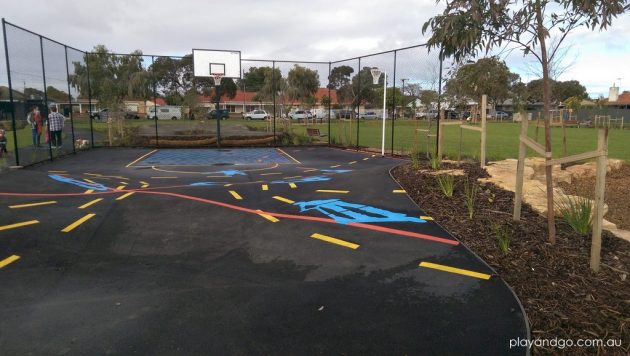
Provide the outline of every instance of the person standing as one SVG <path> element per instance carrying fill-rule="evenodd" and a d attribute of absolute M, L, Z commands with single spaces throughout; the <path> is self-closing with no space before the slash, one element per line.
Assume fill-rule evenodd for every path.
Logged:
<path fill-rule="evenodd" d="M 42 120 L 41 115 L 37 106 L 32 106 L 31 110 L 27 116 L 27 122 L 31 125 L 32 133 L 32 142 L 35 147 L 40 147 L 40 141 L 42 129 Z"/>
<path fill-rule="evenodd" d="M 65 118 L 62 114 L 58 113 L 56 107 L 50 107 L 51 112 L 48 117 L 48 122 L 51 144 L 53 148 L 60 148 L 62 145 L 62 132 L 64 124 Z"/>

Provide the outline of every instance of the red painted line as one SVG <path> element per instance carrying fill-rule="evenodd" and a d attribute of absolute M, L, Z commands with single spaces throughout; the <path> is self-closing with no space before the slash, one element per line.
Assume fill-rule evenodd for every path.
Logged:
<path fill-rule="evenodd" d="M 143 194 L 169 196 L 218 206 L 234 210 L 258 215 L 261 213 L 280 218 L 309 221 L 338 224 L 334 219 L 301 215 L 297 215 L 269 212 L 252 209 L 212 200 L 191 196 L 176 193 L 153 191 L 138 189 L 121 190 L 127 192 L 135 192 Z M 455 246 L 460 244 L 458 241 L 434 236 L 402 230 L 361 223 L 349 223 L 347 226 L 398 235 L 405 236 L 447 244 Z M 47 193 L 0 193 L 0 196 L 28 196 L 51 197 L 76 196 L 84 196 L 83 192 L 79 193 L 59 193 L 55 194 Z M 111 194 L 117 194 L 121 192 L 112 190 L 105 192 L 95 192 L 90 195 Z"/>

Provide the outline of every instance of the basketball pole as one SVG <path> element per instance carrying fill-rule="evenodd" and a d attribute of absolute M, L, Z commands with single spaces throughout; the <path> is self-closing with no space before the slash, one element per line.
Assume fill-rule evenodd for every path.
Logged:
<path fill-rule="evenodd" d="M 216 100 L 215 107 L 217 127 L 217 137 L 216 144 L 217 142 L 217 147 L 220 148 L 220 117 L 219 111 L 220 99 L 220 79 L 215 78 L 215 94 Z"/>

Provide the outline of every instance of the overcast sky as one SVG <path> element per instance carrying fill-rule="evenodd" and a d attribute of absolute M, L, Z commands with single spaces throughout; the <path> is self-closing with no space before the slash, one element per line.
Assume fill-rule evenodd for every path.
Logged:
<path fill-rule="evenodd" d="M 249 1 L 235 0 L 227 1 L 155 0 L 151 1 L 77 0 L 23 0 L 19 1 L 5 1 L 0 9 L 0 15 L 8 21 L 80 49 L 90 49 L 97 44 L 103 44 L 113 51 L 124 53 L 140 48 L 145 54 L 178 55 L 190 53 L 192 48 L 232 49 L 242 51 L 243 58 L 325 61 L 336 60 L 423 43 L 421 26 L 430 17 L 440 13 L 442 6 L 433 0 L 358 0 L 332 1 L 326 0 L 294 1 L 284 0 Z M 612 29 L 604 33 L 591 33 L 584 29 L 571 35 L 568 42 L 572 46 L 567 58 L 576 63 L 559 79 L 564 80 L 576 79 L 586 86 L 591 95 L 607 94 L 609 86 L 614 82 L 621 86 L 621 90 L 630 90 L 630 15 L 625 15 L 614 22 Z M 527 70 L 526 60 L 518 52 L 503 56 L 510 68 L 522 75 L 524 81 L 535 79 Z M 428 70 L 417 65 L 412 55 L 398 57 L 398 79 Z M 0 69 L 1 81 L 6 82 L 4 65 Z M 372 65 L 366 59 L 361 65 Z"/>

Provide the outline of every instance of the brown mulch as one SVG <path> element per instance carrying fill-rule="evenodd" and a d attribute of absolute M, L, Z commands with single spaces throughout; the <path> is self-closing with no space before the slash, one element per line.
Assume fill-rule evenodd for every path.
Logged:
<path fill-rule="evenodd" d="M 604 218 L 616 224 L 621 229 L 630 230 L 630 166 L 624 165 L 621 169 L 613 171 L 607 174 L 606 179 L 605 202 L 608 206 L 608 212 Z M 594 196 L 595 177 L 588 177 L 586 178 L 574 179 L 571 184 L 561 183 L 560 186 L 567 194 L 578 195 L 590 198 Z"/>
<path fill-rule="evenodd" d="M 594 274 L 589 268 L 590 236 L 581 236 L 557 220 L 557 241 L 555 245 L 547 243 L 546 218 L 533 211 L 529 205 L 523 205 L 521 222 L 512 222 L 513 193 L 501 189 L 492 184 L 481 184 L 473 219 L 469 220 L 464 200 L 464 183 L 468 177 L 472 181 L 489 175 L 477 165 L 462 164 L 467 176 L 455 178 L 456 186 L 453 198 L 446 198 L 440 189 L 434 176 L 423 174 L 408 164 L 396 168 L 391 172 L 415 202 L 439 223 L 486 261 L 515 291 L 522 303 L 528 316 L 532 332 L 532 339 L 587 339 L 622 340 L 622 348 L 564 348 L 533 348 L 533 354 L 559 354 L 584 355 L 593 353 L 627 355 L 630 349 L 630 244 L 617 238 L 605 231 L 603 236 L 600 273 Z M 499 249 L 496 236 L 497 227 L 507 229 L 512 236 L 508 254 L 504 253 Z M 424 163 L 420 169 L 427 169 L 428 165 Z M 443 169 L 457 166 L 443 165 Z"/>

